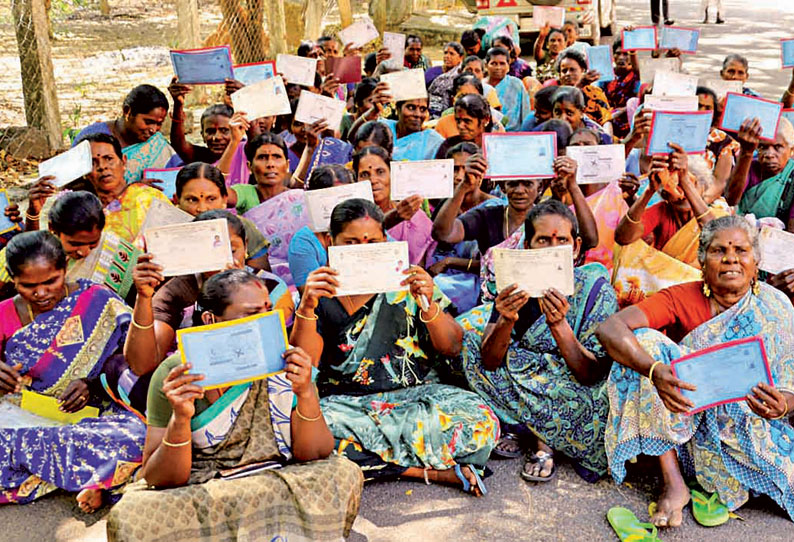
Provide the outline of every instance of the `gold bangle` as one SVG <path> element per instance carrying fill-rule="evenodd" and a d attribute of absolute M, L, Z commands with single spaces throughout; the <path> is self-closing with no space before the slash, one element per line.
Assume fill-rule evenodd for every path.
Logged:
<path fill-rule="evenodd" d="M 469 271 L 473 262 L 473 258 L 470 258 L 467 265 L 466 271 Z"/>
<path fill-rule="evenodd" d="M 437 308 L 437 312 L 436 313 L 433 317 L 426 320 L 422 318 L 422 315 L 420 311 L 419 318 L 422 323 L 423 323 L 427 324 L 432 322 L 437 319 L 442 311 L 439 304 L 437 302 L 436 304 Z"/>
<path fill-rule="evenodd" d="M 640 223 L 641 225 L 641 220 L 636 220 L 631 216 L 629 212 L 627 212 L 625 216 L 630 223 L 639 225 Z"/>
<path fill-rule="evenodd" d="M 789 402 L 785 401 L 785 408 L 783 413 L 779 416 L 770 419 L 775 420 L 779 420 L 785 418 L 787 415 L 789 410 L 788 403 Z"/>
<path fill-rule="evenodd" d="M 316 321 L 318 320 L 318 316 L 316 314 L 312 317 L 310 317 L 303 315 L 296 310 L 295 314 L 298 318 L 303 319 L 309 321 Z"/>
<path fill-rule="evenodd" d="M 653 373 L 657 365 L 662 364 L 664 363 L 661 361 L 655 361 L 652 365 L 650 369 L 648 374 L 648 378 L 651 382 L 653 385 L 653 381 L 652 379 Z"/>
<path fill-rule="evenodd" d="M 34 215 L 30 214 L 30 212 L 26 212 L 25 215 L 26 218 L 31 221 L 39 221 L 41 214 L 41 213 Z"/>
<path fill-rule="evenodd" d="M 192 443 L 192 439 L 179 443 L 172 443 L 163 438 L 160 442 L 168 447 L 175 448 L 183 447 L 188 445 Z"/>
<path fill-rule="evenodd" d="M 309 418 L 301 414 L 299 410 L 297 403 L 295 407 L 295 412 L 300 419 L 307 422 L 315 422 L 320 420 L 323 416 L 322 411 L 320 413 L 317 417 L 313 418 Z"/>
<path fill-rule="evenodd" d="M 699 221 L 702 218 L 706 216 L 711 210 L 712 209 L 708 208 L 707 209 L 705 212 L 695 218 Z"/>
<path fill-rule="evenodd" d="M 153 328 L 154 324 L 154 320 L 151 324 L 147 325 L 142 325 L 137 323 L 133 317 L 131 320 L 133 327 L 143 330 L 147 330 Z"/>
<path fill-rule="evenodd" d="M 784 93 L 784 96 L 789 95 L 794 95 L 794 93 L 792 93 L 792 91 L 787 88 Z"/>

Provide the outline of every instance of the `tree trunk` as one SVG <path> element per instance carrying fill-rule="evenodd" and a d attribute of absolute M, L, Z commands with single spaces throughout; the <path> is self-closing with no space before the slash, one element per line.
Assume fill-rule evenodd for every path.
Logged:
<path fill-rule="evenodd" d="M 284 4 L 284 0 L 267 0 L 268 14 L 268 30 L 270 38 L 270 56 L 274 57 L 278 54 L 288 53 L 286 38 L 286 28 Z"/>
<path fill-rule="evenodd" d="M 307 0 L 305 12 L 305 20 L 304 39 L 313 41 L 318 39 L 322 33 L 323 0 Z"/>
<path fill-rule="evenodd" d="M 353 23 L 352 10 L 351 4 L 350 0 L 338 0 L 338 8 L 340 16 L 341 26 L 343 29 L 349 26 Z"/>
<path fill-rule="evenodd" d="M 22 79 L 22 86 L 25 108 L 26 119 L 28 126 L 42 129 L 46 132 L 51 151 L 57 150 L 62 144 L 61 122 L 54 77 L 49 36 L 49 22 L 45 7 L 44 0 L 12 0 L 11 4 L 18 46 Z"/>
<path fill-rule="evenodd" d="M 109 0 L 99 0 L 100 13 L 104 16 L 107 17 L 111 16 L 110 15 L 110 7 L 108 1 Z"/>

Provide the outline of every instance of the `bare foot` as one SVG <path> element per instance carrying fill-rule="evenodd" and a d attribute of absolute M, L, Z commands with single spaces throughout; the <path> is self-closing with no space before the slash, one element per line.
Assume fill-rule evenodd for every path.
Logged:
<path fill-rule="evenodd" d="M 84 489 L 78 493 L 76 499 L 80 508 L 84 513 L 89 514 L 96 512 L 103 504 L 103 494 L 101 489 Z"/>
<path fill-rule="evenodd" d="M 651 523 L 658 527 L 677 527 L 682 524 L 683 508 L 690 502 L 690 492 L 686 485 L 677 483 L 666 485 L 658 501 L 656 510 L 651 519 Z"/>
<path fill-rule="evenodd" d="M 432 482 L 458 486 L 464 486 L 463 482 L 459 479 L 455 472 L 454 468 L 444 470 L 428 469 L 425 473 L 424 469 L 414 467 L 410 467 L 403 472 L 402 476 L 409 478 L 415 478 L 424 479 L 426 473 L 426 479 Z M 461 472 L 470 484 L 469 493 L 475 496 L 483 496 L 478 486 L 476 478 L 469 465 L 461 465 Z"/>

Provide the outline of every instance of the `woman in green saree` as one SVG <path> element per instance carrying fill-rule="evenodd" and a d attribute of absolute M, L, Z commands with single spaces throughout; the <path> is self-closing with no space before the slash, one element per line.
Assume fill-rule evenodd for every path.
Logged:
<path fill-rule="evenodd" d="M 403 282 L 410 290 L 373 295 L 337 296 L 338 273 L 330 267 L 322 267 L 309 274 L 291 337 L 291 343 L 306 350 L 320 370 L 319 383 L 322 407 L 337 444 L 337 451 L 362 465 L 367 479 L 401 476 L 455 484 L 476 496 L 486 492 L 478 471 L 486 462 L 498 438 L 498 423 L 492 412 L 474 393 L 439 383 L 437 368 L 445 356 L 456 356 L 460 350 L 462 329 L 444 309 L 451 303 L 434 285 L 431 277 L 420 266 L 410 266 Z M 383 214 L 374 203 L 353 198 L 337 205 L 332 213 L 329 240 L 334 246 L 385 242 Z M 418 299 L 430 300 L 425 309 L 421 309 Z"/>
<path fill-rule="evenodd" d="M 785 118 L 781 118 L 773 141 L 761 140 L 761 126 L 758 119 L 748 119 L 742 125 L 737 137 L 741 147 L 739 159 L 728 182 L 725 194 L 729 205 L 737 205 L 740 214 L 754 214 L 757 218 L 776 217 L 784 223 L 788 231 L 794 231 L 794 160 L 791 155 L 794 148 L 794 126 Z M 753 157 L 757 150 L 757 158 Z"/>
<path fill-rule="evenodd" d="M 362 481 L 361 470 L 345 458 L 331 454 L 334 441 L 324 419 L 312 378 L 313 370 L 309 356 L 300 348 L 289 348 L 284 354 L 285 370 L 262 380 L 206 391 L 200 386 L 204 375 L 189 373 L 190 363 L 182 364 L 178 354 L 166 359 L 152 376 L 147 406 L 147 432 L 143 455 L 143 480 L 129 487 L 108 518 L 108 540 L 137 542 L 193 540 L 286 540 L 295 541 L 338 540 L 348 535 L 359 506 Z M 215 275 L 204 284 L 200 299 L 203 323 L 225 322 L 270 311 L 272 305 L 263 281 L 246 271 L 235 268 Z M 151 326 L 152 322 L 132 322 L 136 325 Z"/>

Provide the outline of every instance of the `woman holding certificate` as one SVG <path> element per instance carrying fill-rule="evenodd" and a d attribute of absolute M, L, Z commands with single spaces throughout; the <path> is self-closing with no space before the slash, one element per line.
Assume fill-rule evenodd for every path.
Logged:
<path fill-rule="evenodd" d="M 578 51 L 569 49 L 560 54 L 557 62 L 559 73 L 558 79 L 547 82 L 546 85 L 555 85 L 575 87 L 581 90 L 585 98 L 584 113 L 611 134 L 611 108 L 608 100 L 602 89 L 592 83 L 598 80 L 599 74 L 593 70 L 588 70 L 588 65 L 586 57 Z"/>
<path fill-rule="evenodd" d="M 375 146 L 367 146 L 353 156 L 353 169 L 359 181 L 367 180 L 371 182 L 374 201 L 385 215 L 384 224 L 389 235 L 395 240 L 408 242 L 409 248 L 409 259 L 411 264 L 422 266 L 428 254 L 432 254 L 435 244 L 431 235 L 432 223 L 422 208 L 423 200 L 420 196 L 414 195 L 398 202 L 391 201 L 391 181 L 390 170 L 391 158 L 383 148 Z"/>
<path fill-rule="evenodd" d="M 658 526 L 680 526 L 683 507 L 690 501 L 690 492 L 681 474 L 694 475 L 705 492 L 717 494 L 713 497 L 705 496 L 711 512 L 723 510 L 721 522 L 728 521 L 727 510 L 735 510 L 746 502 L 751 491 L 769 496 L 794 519 L 794 457 L 790 454 L 794 431 L 786 418 L 794 407 L 794 310 L 786 295 L 758 280 L 759 247 L 757 232 L 741 217 L 720 217 L 702 226 L 698 254 L 703 280 L 672 286 L 613 316 L 598 329 L 597 336 L 615 362 L 608 381 L 610 412 L 606 433 L 606 448 L 611 472 L 618 483 L 626 477 L 626 462 L 641 454 L 658 457 L 663 477 L 663 490 L 651 522 Z M 748 337 L 762 340 L 774 386 L 754 379 L 747 384 L 747 392 L 700 408 L 692 414 L 694 393 L 708 393 L 712 381 L 717 391 L 731 381 L 747 379 L 740 371 L 711 377 L 716 367 L 701 375 L 697 387 L 676 377 L 670 363 L 689 353 L 705 355 L 705 349 Z M 723 355 L 710 363 L 727 363 L 730 356 Z M 693 507 L 696 520 L 701 512 L 697 498 Z M 767 363 L 758 357 L 747 368 Z"/>
<path fill-rule="evenodd" d="M 309 275 L 290 339 L 291 343 L 304 349 L 320 370 L 319 383 L 322 408 L 337 444 L 337 450 L 362 466 L 368 479 L 399 476 L 458 485 L 475 496 L 487 492 L 479 475 L 498 437 L 498 424 L 490 409 L 473 393 L 439 383 L 437 371 L 445 358 L 459 354 L 462 329 L 445 310 L 450 301 L 435 287 L 431 276 L 419 266 L 411 266 L 402 272 L 402 290 L 376 294 L 337 295 L 345 277 L 330 267 L 321 267 Z M 383 248 L 388 249 L 382 211 L 375 205 L 360 198 L 339 203 L 333 210 L 330 227 L 332 247 L 384 243 Z M 398 269 L 404 269 L 402 262 L 395 262 Z"/>
<path fill-rule="evenodd" d="M 149 392 L 142 480 L 129 487 L 108 518 L 108 539 L 115 542 L 164 540 L 177 541 L 196 540 L 200 533 L 210 533 L 217 540 L 258 540 L 337 541 L 348 535 L 360 503 L 362 480 L 360 468 L 346 459 L 332 454 L 334 442 L 323 415 L 312 379 L 313 370 L 310 357 L 300 348 L 290 348 L 283 352 L 284 370 L 252 382 L 204 389 L 201 381 L 212 376 L 192 373 L 190 360 L 175 355 L 163 362 L 153 375 Z M 266 313 L 272 305 L 262 280 L 243 270 L 228 270 L 213 276 L 203 286 L 200 301 L 203 324 L 227 322 Z M 280 342 L 283 350 L 284 338 L 261 338 L 267 341 Z M 217 354 L 224 358 L 237 356 L 233 351 Z M 151 325 L 152 319 L 137 323 Z M 219 360 L 218 371 L 225 370 Z"/>
<path fill-rule="evenodd" d="M 521 476 L 528 481 L 547 482 L 555 476 L 554 451 L 559 451 L 576 461 L 576 471 L 591 482 L 605 474 L 607 469 L 603 432 L 608 412 L 608 402 L 605 394 L 606 378 L 611 363 L 595 336 L 596 327 L 617 310 L 616 295 L 610 284 L 608 271 L 601 264 L 588 264 L 574 269 L 574 294 L 567 297 L 555 289 L 548 290 L 542 298 L 532 299 L 514 283 L 498 293 L 484 334 L 474 331 L 465 333 L 463 347 L 463 368 L 470 387 L 479 394 L 496 413 L 502 423 L 520 426 L 520 430 L 504 433 L 495 452 L 504 457 L 520 457 L 529 446 Z M 571 245 L 574 261 L 578 256 L 582 244 L 576 218 L 566 206 L 557 200 L 547 200 L 535 206 L 526 218 L 524 250 Z"/>
<path fill-rule="evenodd" d="M 112 136 L 120 143 L 125 159 L 124 181 L 129 184 L 141 181 L 145 169 L 154 168 L 166 168 L 178 166 L 183 162 L 160 131 L 168 111 L 169 105 L 165 94 L 152 85 L 144 84 L 136 87 L 126 96 L 122 108 L 122 115 L 115 120 L 97 122 L 86 127 L 74 138 L 72 146 L 76 145 L 92 134 L 101 134 Z"/>
<path fill-rule="evenodd" d="M 86 280 L 66 281 L 67 257 L 58 239 L 46 230 L 19 234 L 7 246 L 7 266 L 18 295 L 0 303 L 0 401 L 5 410 L 0 425 L 0 503 L 28 503 L 57 489 L 79 493 L 77 497 L 81 510 L 91 513 L 101 506 L 108 490 L 114 490 L 123 485 L 140 465 L 146 426 L 136 414 L 110 399 L 130 394 L 132 388 L 121 385 L 120 377 L 127 367 L 120 352 L 131 320 L 129 310 L 118 296 L 106 288 Z M 34 398 L 37 405 L 58 401 L 52 408 L 65 424 L 52 423 L 51 419 L 37 418 L 43 422 L 30 421 Z M 8 409 L 17 410 L 19 417 L 9 414 Z M 20 392 L 24 410 L 20 409 Z"/>

